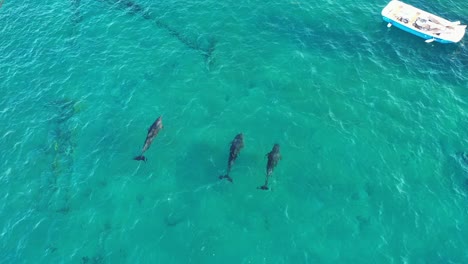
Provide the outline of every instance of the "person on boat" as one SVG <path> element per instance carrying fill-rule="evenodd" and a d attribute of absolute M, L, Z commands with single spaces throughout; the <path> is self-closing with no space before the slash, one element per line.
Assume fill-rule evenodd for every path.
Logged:
<path fill-rule="evenodd" d="M 409 19 L 405 17 L 400 16 L 396 18 L 398 19 L 397 20 L 406 24 L 407 23 L 409 22 Z"/>
<path fill-rule="evenodd" d="M 428 22 L 427 24 L 427 20 L 422 18 L 419 18 L 415 21 L 414 26 L 418 29 L 428 31 L 431 29 L 431 28 L 429 24 Z"/>

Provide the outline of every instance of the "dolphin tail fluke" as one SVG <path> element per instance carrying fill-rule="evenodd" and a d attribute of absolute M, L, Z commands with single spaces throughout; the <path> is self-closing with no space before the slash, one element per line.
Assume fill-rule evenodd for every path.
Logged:
<path fill-rule="evenodd" d="M 220 174 L 219 179 L 226 179 L 230 182 L 233 183 L 233 179 L 228 175 L 221 175 Z"/>
<path fill-rule="evenodd" d="M 268 173 L 266 177 L 265 184 L 262 186 L 256 188 L 258 189 L 265 190 L 269 190 L 268 185 L 268 180 L 269 176 Z"/>
<path fill-rule="evenodd" d="M 143 161 L 146 162 L 147 160 L 147 158 L 145 156 L 141 155 L 137 156 L 132 159 L 139 161 Z"/>

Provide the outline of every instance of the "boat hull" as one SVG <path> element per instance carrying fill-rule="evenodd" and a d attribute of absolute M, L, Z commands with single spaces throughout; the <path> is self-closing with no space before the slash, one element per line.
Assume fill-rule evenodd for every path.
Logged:
<path fill-rule="evenodd" d="M 455 43 L 455 42 L 439 38 L 429 35 L 422 33 L 406 26 L 402 24 L 397 21 L 391 19 L 387 17 L 383 16 L 383 20 L 389 23 L 390 23 L 394 26 L 407 32 L 417 36 L 423 38 L 427 40 L 429 39 L 433 39 L 437 42 L 446 44 Z"/>

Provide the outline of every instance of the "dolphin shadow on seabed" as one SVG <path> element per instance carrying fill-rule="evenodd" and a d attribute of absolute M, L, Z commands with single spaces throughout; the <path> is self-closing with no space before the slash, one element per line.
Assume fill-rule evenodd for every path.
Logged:
<path fill-rule="evenodd" d="M 196 51 L 202 54 L 205 60 L 205 62 L 208 66 L 212 64 L 213 61 L 212 56 L 215 49 L 216 43 L 215 38 L 208 38 L 208 40 L 203 42 L 199 42 L 198 40 L 193 40 L 188 38 L 174 28 L 168 24 L 164 23 L 161 19 L 158 19 L 151 14 L 151 13 L 147 11 L 147 8 L 143 8 L 142 6 L 135 2 L 130 0 L 102 0 L 115 6 L 120 9 L 127 10 L 130 14 L 134 15 L 138 15 L 146 20 L 151 21 L 155 23 L 157 27 L 163 29 L 178 40 L 184 45 L 188 48 Z"/>

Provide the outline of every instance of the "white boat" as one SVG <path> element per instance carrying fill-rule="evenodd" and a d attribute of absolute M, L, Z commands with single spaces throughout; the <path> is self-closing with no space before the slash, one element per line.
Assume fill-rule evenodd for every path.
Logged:
<path fill-rule="evenodd" d="M 401 29 L 420 37 L 426 39 L 426 42 L 431 42 L 436 41 L 442 43 L 457 43 L 462 39 L 465 33 L 466 25 L 461 25 L 460 21 L 452 22 L 445 19 L 402 2 L 398 0 L 391 0 L 382 11 L 383 20 L 388 22 L 387 26 L 390 27 L 393 25 Z"/>

